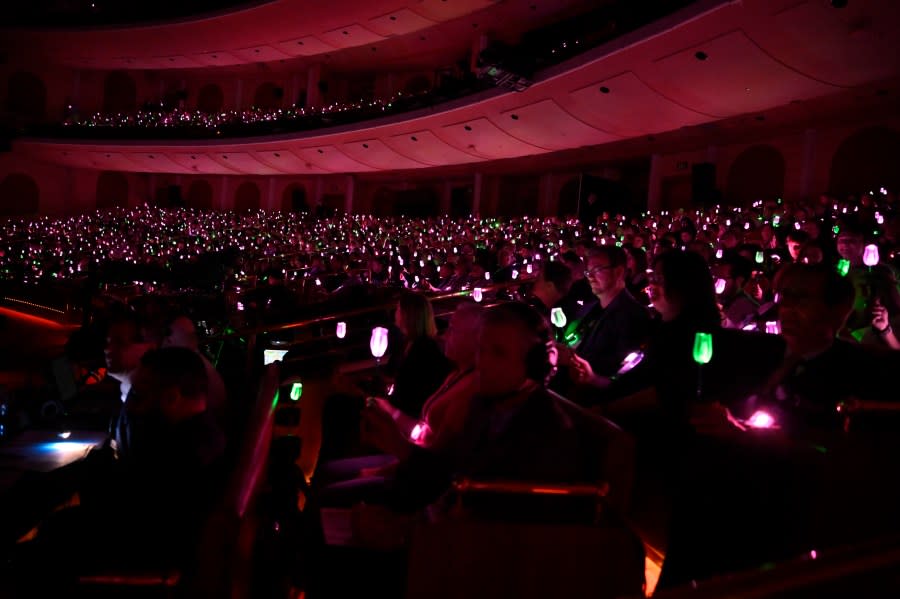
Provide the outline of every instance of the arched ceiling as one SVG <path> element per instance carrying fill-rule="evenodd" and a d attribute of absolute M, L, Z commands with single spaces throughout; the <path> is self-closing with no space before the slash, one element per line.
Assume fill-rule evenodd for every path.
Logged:
<path fill-rule="evenodd" d="M 544 73 L 534 85 L 522 93 L 493 90 L 439 109 L 416 112 L 340 128 L 264 138 L 172 143 L 19 140 L 14 148 L 42 160 L 86 168 L 125 171 L 224 174 L 294 174 L 361 173 L 460 165 L 544 154 L 554 151 L 601 145 L 745 115 L 753 115 L 806 102 L 843 95 L 881 81 L 900 79 L 900 52 L 895 42 L 900 31 L 900 16 L 894 0 L 856 0 L 841 11 L 820 0 L 708 0 Z M 820 54 L 822 47 L 830 50 L 827 58 Z"/>
<path fill-rule="evenodd" d="M 366 0 L 332 0 L 328 2 L 312 2 L 308 0 L 275 0 L 270 2 L 215 16 L 162 24 L 96 29 L 64 30 L 0 29 L 0 47 L 10 56 L 22 60 L 92 69 L 190 69 L 281 62 L 297 59 L 318 57 L 356 48 L 366 49 L 403 38 L 403 43 L 388 43 L 388 51 L 377 54 L 381 63 L 389 56 L 434 51 L 445 46 L 468 48 L 475 33 L 488 32 L 495 36 L 516 35 L 555 18 L 579 12 L 592 4 L 587 0 L 405 0 L 388 3 Z M 372 54 L 356 54 L 359 68 L 371 67 Z"/>

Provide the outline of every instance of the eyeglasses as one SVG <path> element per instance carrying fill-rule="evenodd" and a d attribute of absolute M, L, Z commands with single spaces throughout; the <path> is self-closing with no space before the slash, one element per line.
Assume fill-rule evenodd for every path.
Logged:
<path fill-rule="evenodd" d="M 598 267 L 591 268 L 584 271 L 584 277 L 589 278 L 599 275 L 602 271 L 614 269 L 614 266 L 596 266 Z"/>

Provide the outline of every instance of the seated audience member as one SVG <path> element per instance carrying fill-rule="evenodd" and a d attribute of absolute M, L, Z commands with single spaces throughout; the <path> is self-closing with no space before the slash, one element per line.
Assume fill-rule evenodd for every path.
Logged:
<path fill-rule="evenodd" d="M 786 241 L 786 246 L 792 262 L 801 262 L 801 255 L 804 249 L 810 240 L 808 234 L 801 230 L 792 230 L 787 234 Z"/>
<path fill-rule="evenodd" d="M 625 357 L 640 347 L 646 339 L 650 325 L 650 313 L 626 290 L 625 271 L 626 256 L 623 249 L 612 246 L 600 246 L 592 250 L 588 258 L 585 273 L 597 302 L 588 308 L 577 329 L 582 339 L 574 352 L 563 350 L 561 364 L 568 365 L 571 380 L 580 385 L 595 386 L 599 377 L 610 377 L 616 373 Z"/>
<path fill-rule="evenodd" d="M 395 324 L 402 334 L 404 340 L 403 349 L 397 363 L 393 392 L 389 398 L 391 404 L 409 417 L 416 419 L 420 417 L 425 400 L 436 391 L 451 369 L 451 364 L 440 349 L 436 339 L 437 329 L 431 304 L 428 298 L 421 294 L 413 292 L 404 292 L 400 297 L 395 314 Z"/>
<path fill-rule="evenodd" d="M 199 341 L 195 325 L 189 317 L 180 315 L 169 319 L 164 331 L 165 335 L 161 342 L 161 347 L 182 347 L 192 350 L 200 357 L 204 364 L 208 382 L 208 399 L 209 411 L 216 417 L 220 424 L 224 425 L 227 421 L 227 393 L 224 381 L 212 363 L 200 352 Z"/>
<path fill-rule="evenodd" d="M 488 309 L 482 321 L 477 354 L 475 393 L 460 432 L 440 448 L 408 447 L 408 456 L 400 462 L 392 493 L 392 505 L 401 510 L 415 510 L 434 500 L 447 489 L 454 476 L 540 481 L 577 482 L 585 479 L 578 453 L 578 439 L 572 423 L 545 388 L 546 381 L 552 372 L 553 349 L 548 324 L 534 309 L 525 305 L 511 302 Z M 388 439 L 396 430 L 393 419 L 382 411 L 369 409 L 364 416 L 369 436 Z"/>
<path fill-rule="evenodd" d="M 884 265 L 877 265 L 871 269 L 867 276 L 868 282 L 867 287 L 869 292 L 866 301 L 866 306 L 871 316 L 871 325 L 852 332 L 853 337 L 864 344 L 886 347 L 892 349 L 900 349 L 900 333 L 895 332 L 895 325 L 900 327 L 900 294 L 894 269 Z"/>
<path fill-rule="evenodd" d="M 647 254 L 643 248 L 631 246 L 626 246 L 625 249 L 627 253 L 627 269 L 626 288 L 639 302 L 646 303 L 645 290 L 648 284 L 647 273 Z"/>
<path fill-rule="evenodd" d="M 421 422 L 408 424 L 400 430 L 411 435 L 416 424 L 421 424 L 421 432 L 413 441 L 418 445 L 434 448 L 443 447 L 460 432 L 473 395 L 475 391 L 475 358 L 483 308 L 479 304 L 467 302 L 459 305 L 451 318 L 444 336 L 445 353 L 447 357 L 455 366 L 439 389 L 426 401 L 422 411 Z"/>
<path fill-rule="evenodd" d="M 752 262 L 739 256 L 725 260 L 714 268 L 713 275 L 725 281 L 724 288 L 719 297 L 725 319 L 724 326 L 728 328 L 740 329 L 751 321 L 757 313 L 759 305 L 755 300 L 746 293 L 745 288 L 750 281 L 752 274 Z"/>
<path fill-rule="evenodd" d="M 782 335 L 787 345 L 784 361 L 780 369 L 767 381 L 764 391 L 771 395 L 794 398 L 792 402 L 778 402 L 797 413 L 799 424 L 831 427 L 839 425 L 843 420 L 836 408 L 843 401 L 855 408 L 877 407 L 880 402 L 894 401 L 894 392 L 888 383 L 900 368 L 900 357 L 896 353 L 838 339 L 838 333 L 844 328 L 847 317 L 851 310 L 854 294 L 851 282 L 838 274 L 834 268 L 823 265 L 790 265 L 780 272 L 775 283 L 779 298 L 779 317 Z"/>
<path fill-rule="evenodd" d="M 42 487 L 58 494 L 60 484 L 79 495 L 79 505 L 58 511 L 41 524 L 35 539 L 17 548 L 12 561 L 20 583 L 36 591 L 62 587 L 74 581 L 74 575 L 115 567 L 145 568 L 183 566 L 192 556 L 205 515 L 222 488 L 224 436 L 207 410 L 205 366 L 195 353 L 182 347 L 147 351 L 131 379 L 132 385 L 124 410 L 128 413 L 129 443 L 117 449 L 115 460 L 98 453 L 63 469 L 56 481 Z M 80 548 L 76 553 L 66 550 L 74 543 Z M 48 560 L 55 560 L 55 567 L 47 571 Z M 57 559 L 65 553 L 66 560 Z"/>
<path fill-rule="evenodd" d="M 105 355 L 109 376 L 120 382 L 120 391 L 122 402 L 125 402 L 132 384 L 132 377 L 140 362 L 141 357 L 155 345 L 146 340 L 138 317 L 133 311 L 123 311 L 112 316 L 109 321 L 106 338 Z"/>
<path fill-rule="evenodd" d="M 395 421 L 395 429 L 380 436 L 364 433 L 364 440 L 385 453 L 380 455 L 332 460 L 321 465 L 316 471 L 316 484 L 321 489 L 320 500 L 326 504 L 342 503 L 347 497 L 355 499 L 365 496 L 370 488 L 382 488 L 397 459 L 406 459 L 413 445 L 437 449 L 446 446 L 459 434 L 465 421 L 475 389 L 476 377 L 474 369 L 482 307 L 474 302 L 467 302 L 457 307 L 444 334 L 446 354 L 455 366 L 438 390 L 428 398 L 423 407 L 421 420 L 411 418 L 382 398 L 375 399 L 375 405 Z"/>
<path fill-rule="evenodd" d="M 525 302 L 533 307 L 546 318 L 550 318 L 552 308 L 557 306 L 567 295 L 572 285 L 572 276 L 571 269 L 564 263 L 555 261 L 551 262 L 547 261 L 543 266 L 533 284 L 530 297 Z"/>

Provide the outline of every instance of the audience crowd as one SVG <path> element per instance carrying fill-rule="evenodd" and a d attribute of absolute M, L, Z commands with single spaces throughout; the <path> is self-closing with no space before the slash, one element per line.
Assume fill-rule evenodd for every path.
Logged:
<path fill-rule="evenodd" d="M 397 288 L 391 359 L 368 386 L 348 383 L 335 364 L 305 368 L 303 382 L 311 387 L 327 379 L 334 388 L 324 402 L 322 447 L 310 488 L 303 479 L 301 587 L 320 597 L 363 580 L 337 580 L 339 571 L 372 568 L 372 551 L 394 555 L 370 574 L 392 589 L 421 514 L 454 513 L 447 496 L 467 492 L 453 480 L 538 481 L 543 485 L 595 485 L 613 508 L 630 514 L 625 469 L 639 473 L 635 495 L 669 514 L 661 585 L 670 587 L 900 528 L 893 506 L 900 494 L 892 478 L 880 474 L 896 465 L 897 404 L 890 381 L 900 365 L 900 343 L 892 325 L 900 323 L 900 294 L 894 266 L 900 240 L 896 196 L 881 190 L 849 199 L 824 196 L 803 204 L 771 199 L 742 208 L 720 206 L 630 215 L 602 214 L 594 221 L 535 218 L 379 218 L 363 215 L 322 218 L 290 213 L 220 213 L 144 206 L 67 219 L 43 219 L 5 223 L 2 267 L 37 281 L 104 275 L 114 262 L 160 275 L 179 263 L 222 266 L 210 284 L 224 290 L 242 286 L 242 299 L 252 306 L 280 303 L 285 318 L 304 302 L 328 300 L 350 286 Z M 234 429 L 229 424 L 228 395 L 212 363 L 199 357 L 197 334 L 183 314 L 157 315 L 128 312 L 108 319 L 106 358 L 121 409 L 103 452 L 12 494 L 15 505 L 47 505 L 29 497 L 79 490 L 87 499 L 74 515 L 54 517 L 13 560 L 29 573 L 74 530 L 106 530 L 95 520 L 97 513 L 118 513 L 94 492 L 97 479 L 160 481 L 160 472 L 172 472 L 176 481 L 212 480 Z M 337 558 L 329 548 L 330 509 L 349 508 L 354 545 Z M 474 504 L 491 516 L 536 518 L 544 509 L 504 498 L 498 513 L 496 498 Z M 463 297 L 441 334 L 428 296 L 452 290 Z M 196 528 L 177 518 L 178 527 L 144 531 L 156 548 L 168 537 L 189 546 Z M 160 482 L 152 496 L 157 505 L 174 505 L 185 491 Z M 636 442 L 635 462 L 623 467 L 618 427 Z M 509 282 L 506 298 L 488 298 L 482 288 Z M 8 541 L 32 524 L 24 520 L 4 531 Z M 721 523 L 739 513 L 741 533 Z M 196 514 L 199 492 L 179 514 Z M 350 424 L 359 435 L 334 438 Z M 290 391 L 294 402 L 303 394 L 303 385 Z"/>

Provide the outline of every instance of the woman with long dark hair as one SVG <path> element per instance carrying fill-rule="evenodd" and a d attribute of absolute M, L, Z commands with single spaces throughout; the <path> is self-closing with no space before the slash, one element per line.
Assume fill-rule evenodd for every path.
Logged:
<path fill-rule="evenodd" d="M 453 367 L 443 353 L 436 339 L 437 330 L 432 304 L 426 296 L 413 292 L 404 292 L 400 297 L 395 313 L 395 324 L 404 338 L 401 355 L 396 362 L 396 372 L 393 392 L 389 398 L 390 403 L 396 408 L 411 417 L 418 419 L 425 401 L 436 391 Z"/>

